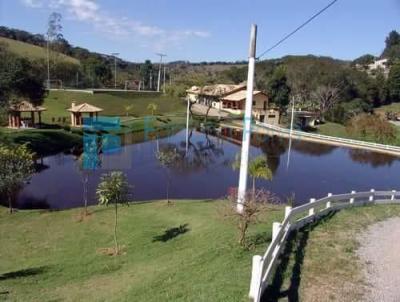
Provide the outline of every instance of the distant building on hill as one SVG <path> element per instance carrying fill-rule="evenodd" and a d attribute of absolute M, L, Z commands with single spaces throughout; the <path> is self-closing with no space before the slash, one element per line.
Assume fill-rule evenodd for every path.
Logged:
<path fill-rule="evenodd" d="M 239 115 L 244 114 L 246 97 L 246 85 L 244 84 L 235 85 L 231 84 L 216 84 L 202 87 L 194 86 L 187 90 L 187 99 L 192 102 L 205 106 L 211 107 L 215 109 L 231 113 L 232 114 Z M 253 93 L 253 105 L 252 109 L 253 117 L 259 121 L 266 122 L 272 124 L 279 124 L 279 112 L 269 101 L 267 94 L 261 91 L 255 90 Z"/>
<path fill-rule="evenodd" d="M 377 71 L 381 70 L 386 77 L 388 76 L 389 72 L 388 59 L 379 59 L 368 65 L 367 66 L 367 70 L 368 74 L 373 75 L 375 75 Z"/>
<path fill-rule="evenodd" d="M 388 60 L 386 59 L 379 59 L 368 65 L 369 70 L 375 70 L 379 68 L 386 69 L 387 67 Z"/>

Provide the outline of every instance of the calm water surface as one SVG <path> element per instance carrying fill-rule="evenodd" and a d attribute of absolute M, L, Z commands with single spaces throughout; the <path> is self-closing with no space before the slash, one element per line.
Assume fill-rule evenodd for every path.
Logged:
<path fill-rule="evenodd" d="M 284 138 L 255 135 L 252 139 L 250 156 L 265 155 L 275 177 L 270 181 L 257 180 L 257 185 L 276 193 L 284 202 L 288 196 L 295 194 L 296 203 L 303 203 L 310 198 L 318 198 L 329 193 L 340 193 L 365 190 L 373 188 L 385 190 L 399 189 L 400 163 L 399 158 L 371 152 L 299 141 L 293 141 L 290 156 L 290 166 L 287 165 L 288 155 L 288 140 Z M 172 199 L 197 199 L 218 198 L 226 195 L 229 189 L 238 185 L 238 171 L 232 171 L 231 164 L 240 150 L 241 132 L 229 129 L 222 129 L 221 133 L 208 135 L 192 129 L 186 160 L 168 170 L 172 179 L 170 193 Z M 90 173 L 88 185 L 89 203 L 96 204 L 95 189 L 102 173 L 115 169 L 122 170 L 127 174 L 129 181 L 134 187 L 132 192 L 134 200 L 165 199 L 167 172 L 158 162 L 155 156 L 156 151 L 165 148 L 176 148 L 181 154 L 185 154 L 185 129 L 164 138 L 143 141 L 143 134 L 129 134 L 122 137 L 123 148 L 117 152 L 101 155 L 101 168 Z M 83 206 L 83 182 L 76 156 L 60 154 L 43 158 L 38 172 L 18 195 L 16 206 L 20 208 L 44 208 L 61 209 Z"/>

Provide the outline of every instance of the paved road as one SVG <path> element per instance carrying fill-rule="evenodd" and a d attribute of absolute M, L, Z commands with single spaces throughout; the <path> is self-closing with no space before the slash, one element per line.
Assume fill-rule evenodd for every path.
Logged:
<path fill-rule="evenodd" d="M 376 302 L 400 302 L 400 217 L 396 217 L 373 225 L 361 236 L 361 240 L 362 244 L 359 250 L 360 259 L 366 264 L 365 274 L 367 282 L 371 290 L 365 294 L 365 301 Z"/>

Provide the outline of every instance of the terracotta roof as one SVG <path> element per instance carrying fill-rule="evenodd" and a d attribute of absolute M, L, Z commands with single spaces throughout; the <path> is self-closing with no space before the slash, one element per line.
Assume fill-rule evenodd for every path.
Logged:
<path fill-rule="evenodd" d="M 104 110 L 101 108 L 96 107 L 87 103 L 83 103 L 75 106 L 68 109 L 67 110 L 71 112 L 88 113 L 100 112 Z"/>
<path fill-rule="evenodd" d="M 203 87 L 193 86 L 185 92 L 192 93 L 201 95 L 212 96 L 221 97 L 228 94 L 232 93 L 236 91 L 241 90 L 247 86 L 244 84 L 234 85 L 236 84 L 216 84 L 214 85 L 208 85 Z"/>
<path fill-rule="evenodd" d="M 241 101 L 246 99 L 246 96 L 247 90 L 241 90 L 227 95 L 223 98 L 222 99 L 222 100 L 231 101 Z M 253 92 L 253 96 L 260 94 L 264 94 L 265 96 L 265 93 L 256 90 L 256 91 Z"/>
<path fill-rule="evenodd" d="M 10 105 L 10 109 L 11 111 L 22 112 L 38 112 L 48 110 L 44 107 L 39 106 L 35 106 L 31 103 L 27 101 L 23 101 L 19 103 L 11 106 Z"/>
<path fill-rule="evenodd" d="M 228 84 L 218 84 L 214 85 L 204 86 L 201 90 L 200 94 L 204 95 L 213 96 L 218 96 L 220 97 L 234 92 L 242 89 L 246 87 L 246 86 L 242 84 L 238 85 Z"/>

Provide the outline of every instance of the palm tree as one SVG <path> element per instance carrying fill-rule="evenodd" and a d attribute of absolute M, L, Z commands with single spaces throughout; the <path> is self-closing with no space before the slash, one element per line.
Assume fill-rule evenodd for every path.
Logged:
<path fill-rule="evenodd" d="M 255 183 L 256 179 L 259 179 L 272 180 L 273 176 L 271 171 L 268 166 L 268 164 L 266 158 L 262 156 L 259 156 L 249 162 L 248 171 L 250 175 L 252 178 L 252 192 L 253 198 L 254 200 L 256 188 L 255 187 Z"/>
<path fill-rule="evenodd" d="M 273 174 L 268 165 L 267 159 L 263 156 L 258 156 L 250 161 L 248 167 L 248 172 L 249 174 L 252 178 L 252 192 L 253 200 L 255 197 L 256 188 L 255 185 L 256 179 L 259 179 L 272 180 L 273 176 Z M 231 167 L 235 170 L 236 170 L 240 168 L 240 158 L 239 153 Z"/>
<path fill-rule="evenodd" d="M 133 109 L 133 105 L 127 105 L 125 106 L 126 116 L 129 116 L 129 112 Z"/>
<path fill-rule="evenodd" d="M 114 252 L 115 256 L 119 254 L 119 247 L 117 239 L 118 208 L 118 203 L 120 203 L 127 200 L 129 189 L 129 185 L 125 174 L 119 171 L 112 171 L 112 172 L 101 175 L 101 180 L 96 191 L 99 202 L 100 205 L 104 205 L 108 206 L 110 203 L 114 203 L 115 207 L 114 240 L 115 247 Z"/>
<path fill-rule="evenodd" d="M 154 115 L 154 113 L 158 108 L 157 104 L 153 103 L 151 103 L 147 106 L 147 110 L 151 111 L 152 115 Z"/>

